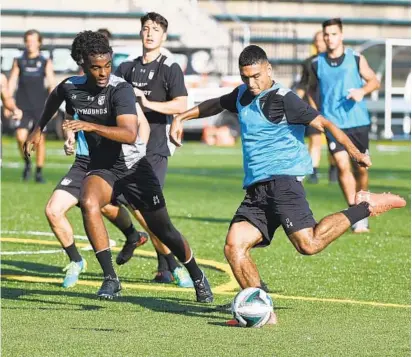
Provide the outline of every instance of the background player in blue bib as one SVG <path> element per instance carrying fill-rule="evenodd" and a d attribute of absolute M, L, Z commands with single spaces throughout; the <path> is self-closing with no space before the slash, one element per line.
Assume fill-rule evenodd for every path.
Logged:
<path fill-rule="evenodd" d="M 328 50 L 312 60 L 312 76 L 310 88 L 318 87 L 320 94 L 320 112 L 346 133 L 351 140 L 362 153 L 368 153 L 370 120 L 365 101 L 363 100 L 364 96 L 379 88 L 380 85 L 373 70 L 369 66 L 365 58 L 349 48 L 344 48 L 343 42 L 342 23 L 340 19 L 332 19 L 322 23 L 324 37 Z M 339 182 L 349 207 L 354 205 L 356 191 L 368 189 L 368 170 L 363 167 L 354 167 L 355 177 L 352 171 L 352 166 L 349 154 L 330 132 L 327 132 L 328 146 L 331 153 L 335 159 L 338 170 Z M 352 227 L 355 233 L 368 232 L 368 222 L 366 218 Z"/>

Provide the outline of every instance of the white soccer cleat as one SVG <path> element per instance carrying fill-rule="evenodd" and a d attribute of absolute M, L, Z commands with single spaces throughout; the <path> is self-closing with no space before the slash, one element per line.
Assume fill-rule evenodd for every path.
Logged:
<path fill-rule="evenodd" d="M 361 202 L 365 202 L 369 203 L 370 216 L 376 216 L 395 208 L 402 208 L 406 206 L 406 201 L 401 197 L 397 195 L 390 193 L 383 193 L 377 194 L 362 190 L 356 193 L 355 200 L 355 204 L 360 204 Z"/>

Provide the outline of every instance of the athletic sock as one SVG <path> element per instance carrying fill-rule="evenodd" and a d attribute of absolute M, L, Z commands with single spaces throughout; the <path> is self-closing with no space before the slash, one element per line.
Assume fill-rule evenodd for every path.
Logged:
<path fill-rule="evenodd" d="M 36 169 L 36 173 L 37 175 L 41 174 L 42 170 L 42 167 L 37 166 Z"/>
<path fill-rule="evenodd" d="M 318 168 L 317 167 L 313 167 L 313 174 L 316 175 L 318 174 Z"/>
<path fill-rule="evenodd" d="M 185 266 L 189 273 L 191 278 L 194 282 L 196 280 L 200 280 L 203 278 L 203 274 L 196 262 L 194 257 L 193 256 L 186 262 L 182 264 Z"/>
<path fill-rule="evenodd" d="M 170 254 L 164 255 L 164 256 L 167 262 L 168 266 L 168 270 L 172 272 L 178 267 L 179 267 L 179 265 L 176 260 L 173 254 L 172 253 L 168 253 Z"/>
<path fill-rule="evenodd" d="M 26 157 L 24 157 L 25 166 L 27 167 L 31 165 L 31 159 Z"/>
<path fill-rule="evenodd" d="M 113 278 L 117 278 L 117 275 L 114 269 L 113 265 L 112 256 L 110 248 L 107 248 L 107 249 L 100 251 L 96 253 L 96 257 L 99 262 L 101 267 L 103 271 L 104 277 L 110 276 Z"/>
<path fill-rule="evenodd" d="M 168 263 L 166 259 L 166 256 L 156 251 L 157 252 L 158 264 L 158 269 L 157 267 L 158 272 L 168 271 Z"/>
<path fill-rule="evenodd" d="M 122 232 L 126 238 L 127 243 L 136 243 L 138 242 L 140 237 L 139 234 L 135 228 L 133 224 L 132 223 L 129 227 L 123 230 L 122 231 Z"/>
<path fill-rule="evenodd" d="M 350 206 L 348 209 L 341 211 L 349 220 L 351 225 L 352 225 L 361 220 L 365 218 L 370 216 L 369 205 L 370 204 L 366 202 L 362 202 L 359 204 Z"/>
<path fill-rule="evenodd" d="M 72 245 L 63 248 L 71 261 L 77 262 L 81 262 L 82 260 L 82 258 L 78 251 L 76 245 L 75 247 L 75 243 L 72 244 Z"/>

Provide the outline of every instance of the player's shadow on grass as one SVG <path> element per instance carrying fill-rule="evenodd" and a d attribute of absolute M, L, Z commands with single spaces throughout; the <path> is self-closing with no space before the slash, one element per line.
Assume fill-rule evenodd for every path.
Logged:
<path fill-rule="evenodd" d="M 208 304 L 201 305 L 201 304 L 195 301 L 195 294 L 193 290 L 193 300 L 183 299 L 168 297 L 161 297 L 131 296 L 123 297 L 120 301 L 124 303 L 129 303 L 138 305 L 155 312 L 168 313 L 187 316 L 190 317 L 198 317 L 222 319 L 226 319 L 225 317 L 217 316 L 217 312 L 215 306 Z"/>
<path fill-rule="evenodd" d="M 60 291 L 43 290 L 35 289 L 23 289 L 7 287 L 2 287 L 1 292 L 1 298 L 4 299 L 36 303 L 36 309 L 45 310 L 66 310 L 70 311 L 77 310 L 87 311 L 98 310 L 105 308 L 105 306 L 94 305 L 92 304 L 72 303 L 67 301 L 67 299 L 60 301 L 62 296 L 66 297 L 87 298 L 96 300 L 96 294 L 89 294 L 65 291 L 64 294 Z M 6 307 L 3 304 L 2 309 L 17 310 L 26 309 L 31 310 L 32 308 L 23 306 L 21 307 Z M 49 297 L 55 295 L 57 300 L 43 299 L 35 297 L 37 295 L 45 296 Z M 55 307 L 45 306 L 39 306 L 38 304 L 49 304 Z M 68 308 L 68 306 L 76 307 L 78 308 Z"/>
<path fill-rule="evenodd" d="M 61 267 L 34 262 L 14 260 L 2 260 L 2 264 L 1 275 L 9 275 L 32 276 L 52 278 L 61 278 L 63 282 L 64 274 Z M 138 278 L 132 277 L 134 278 L 122 278 L 122 282 L 135 283 L 151 283 L 151 279 Z M 82 274 L 82 279 L 93 279 L 91 280 L 101 279 L 101 273 L 86 272 Z M 57 286 L 61 286 L 61 282 L 57 283 L 49 283 L 52 285 Z M 10 267 L 17 268 L 12 270 Z"/>

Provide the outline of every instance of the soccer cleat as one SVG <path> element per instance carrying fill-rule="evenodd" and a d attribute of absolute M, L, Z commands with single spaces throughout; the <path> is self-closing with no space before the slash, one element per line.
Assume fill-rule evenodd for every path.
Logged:
<path fill-rule="evenodd" d="M 62 286 L 65 288 L 69 288 L 75 286 L 79 278 L 80 273 L 85 272 L 87 268 L 87 263 L 85 259 L 82 259 L 82 261 L 78 262 L 71 261 L 62 271 L 66 271 L 66 275 L 63 282 Z"/>
<path fill-rule="evenodd" d="M 171 272 L 169 271 L 159 271 L 158 273 L 157 271 L 155 278 L 154 276 L 153 282 L 160 283 L 172 283 L 174 280 L 174 278 Z"/>
<path fill-rule="evenodd" d="M 355 198 L 355 204 L 360 204 L 361 202 L 365 202 L 369 203 L 370 216 L 376 216 L 395 208 L 402 208 L 406 206 L 406 201 L 401 197 L 397 195 L 390 193 L 383 193 L 377 194 L 362 190 L 357 192 Z"/>
<path fill-rule="evenodd" d="M 226 320 L 226 324 L 227 326 L 240 327 L 240 326 L 239 322 L 235 319 L 231 319 L 227 321 Z"/>
<path fill-rule="evenodd" d="M 41 173 L 36 173 L 35 180 L 36 183 L 42 183 L 42 184 L 46 183 L 46 181 Z"/>
<path fill-rule="evenodd" d="M 307 182 L 311 184 L 318 184 L 319 180 L 317 174 L 313 173 L 314 174 L 311 174 L 308 178 Z"/>
<path fill-rule="evenodd" d="M 213 301 L 213 294 L 208 281 L 205 275 L 203 274 L 202 278 L 194 281 L 194 287 L 196 292 L 196 296 L 197 302 L 208 303 L 214 302 Z"/>
<path fill-rule="evenodd" d="M 97 294 L 100 299 L 103 300 L 111 300 L 115 297 L 120 296 L 120 292 L 122 288 L 120 282 L 118 278 L 114 278 L 109 275 L 109 276 L 104 277 L 104 281 L 103 281 L 102 285 Z"/>
<path fill-rule="evenodd" d="M 30 179 L 31 173 L 31 164 L 26 164 L 22 174 L 22 177 L 23 181 L 28 181 Z"/>
<path fill-rule="evenodd" d="M 130 243 L 126 242 L 116 258 L 116 262 L 118 265 L 122 265 L 126 263 L 132 258 L 134 250 L 138 247 L 143 245 L 147 242 L 149 237 L 147 233 L 143 232 L 139 232 L 135 232 L 138 233 L 139 237 L 138 241 L 134 243 Z"/>
<path fill-rule="evenodd" d="M 179 287 L 186 288 L 190 288 L 194 286 L 191 278 L 189 274 L 185 268 L 183 267 L 177 267 L 172 273 L 173 276 L 176 283 Z"/>

